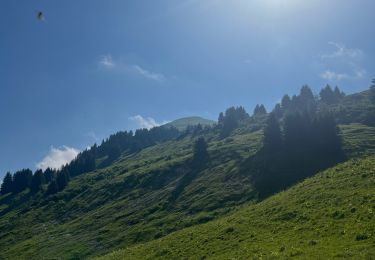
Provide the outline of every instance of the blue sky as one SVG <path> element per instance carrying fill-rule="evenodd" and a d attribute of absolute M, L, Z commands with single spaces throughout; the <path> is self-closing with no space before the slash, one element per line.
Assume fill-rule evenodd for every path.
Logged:
<path fill-rule="evenodd" d="M 284 93 L 295 94 L 303 84 L 308 84 L 316 92 L 326 84 L 339 85 L 347 94 L 367 89 L 374 75 L 375 63 L 374 0 L 354 0 L 307 1 L 293 0 L 204 0 L 162 0 L 158 1 L 134 0 L 88 1 L 0 0 L 0 175 L 24 167 L 36 168 L 59 164 L 70 159 L 79 151 L 116 131 L 151 126 L 182 117 L 196 115 L 216 119 L 219 112 L 232 105 L 243 105 L 250 112 L 258 102 L 270 109 Z M 37 21 L 36 10 L 43 10 L 45 21 Z"/>

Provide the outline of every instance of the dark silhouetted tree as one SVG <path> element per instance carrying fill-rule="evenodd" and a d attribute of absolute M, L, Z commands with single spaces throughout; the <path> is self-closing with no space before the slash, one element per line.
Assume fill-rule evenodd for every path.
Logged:
<path fill-rule="evenodd" d="M 267 119 L 266 128 L 265 126 L 264 133 L 263 146 L 264 152 L 271 153 L 275 152 L 279 152 L 283 145 L 282 133 L 281 132 L 280 126 L 278 120 L 274 114 L 275 113 L 270 113 Z"/>
<path fill-rule="evenodd" d="M 255 108 L 254 109 L 253 115 L 255 116 L 260 115 L 265 115 L 267 112 L 263 104 L 259 105 L 257 104 Z"/>
<path fill-rule="evenodd" d="M 219 121 L 220 133 L 220 138 L 224 138 L 230 135 L 230 134 L 234 129 L 238 127 L 239 123 L 240 122 L 248 118 L 249 118 L 249 116 L 246 112 L 244 108 L 241 106 L 239 107 L 232 107 L 228 108 L 225 112 L 225 115 L 221 116 L 219 114 L 220 123 Z"/>
<path fill-rule="evenodd" d="M 41 189 L 43 184 L 45 183 L 44 174 L 42 170 L 40 169 L 36 171 L 32 177 L 31 184 L 30 188 L 31 192 L 37 192 Z"/>
<path fill-rule="evenodd" d="M 327 104 L 331 104 L 335 103 L 335 98 L 334 93 L 332 89 L 328 84 L 326 87 L 321 90 L 319 94 L 320 96 L 321 101 Z"/>
<path fill-rule="evenodd" d="M 46 195 L 49 195 L 57 193 L 59 190 L 57 183 L 57 182 L 54 178 L 49 184 L 47 188 Z"/>
<path fill-rule="evenodd" d="M 310 115 L 311 115 L 315 114 L 316 108 L 316 101 L 312 91 L 309 86 L 305 85 L 301 88 L 300 93 L 300 94 L 298 97 L 298 110 L 302 112 L 307 113 Z"/>
<path fill-rule="evenodd" d="M 199 166 L 204 165 L 207 161 L 209 156 L 207 150 L 207 144 L 204 138 L 202 136 L 195 141 L 193 149 L 193 165 L 195 166 Z"/>
<path fill-rule="evenodd" d="M 338 88 L 338 87 L 337 85 L 334 89 L 334 93 L 335 101 L 337 102 L 341 100 L 341 99 L 345 97 L 345 93 Z"/>
<path fill-rule="evenodd" d="M 25 169 L 15 172 L 13 178 L 14 188 L 14 192 L 17 193 L 21 192 L 26 189 L 30 187 L 32 176 L 32 171 L 29 169 Z"/>
<path fill-rule="evenodd" d="M 67 185 L 69 181 L 70 177 L 68 170 L 63 168 L 62 170 L 57 173 L 56 181 L 57 185 L 59 191 L 63 190 Z"/>
<path fill-rule="evenodd" d="M 282 99 L 281 104 L 282 109 L 286 110 L 290 108 L 291 103 L 291 99 L 290 99 L 289 95 L 284 95 Z"/>
<path fill-rule="evenodd" d="M 224 124 L 224 113 L 222 112 L 220 112 L 218 119 L 218 124 Z"/>
<path fill-rule="evenodd" d="M 283 109 L 282 109 L 280 104 L 278 103 L 277 103 L 272 111 L 272 112 L 277 119 L 278 119 L 282 118 L 283 114 Z"/>
<path fill-rule="evenodd" d="M 6 194 L 12 192 L 13 192 L 13 177 L 11 173 L 9 172 L 7 172 L 3 179 L 3 181 L 1 185 L 1 194 Z"/>
<path fill-rule="evenodd" d="M 47 168 L 44 172 L 44 176 L 46 183 L 49 183 L 56 178 L 56 171 L 50 168 Z"/>

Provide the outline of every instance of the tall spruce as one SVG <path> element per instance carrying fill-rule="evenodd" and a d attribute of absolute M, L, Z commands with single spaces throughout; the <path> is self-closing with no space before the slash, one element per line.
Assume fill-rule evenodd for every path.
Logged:
<path fill-rule="evenodd" d="M 40 169 L 38 169 L 34 174 L 32 177 L 31 184 L 30 188 L 31 192 L 38 192 L 42 187 L 42 186 L 45 182 L 44 174 L 42 170 Z"/>
<path fill-rule="evenodd" d="M 279 152 L 283 145 L 283 142 L 282 135 L 279 123 L 274 113 L 270 113 L 267 119 L 266 126 L 264 130 L 263 148 L 265 152 L 270 153 L 272 153 Z"/>
<path fill-rule="evenodd" d="M 24 190 L 30 187 L 32 176 L 32 171 L 29 169 L 23 169 L 21 170 L 16 172 L 13 177 L 14 191 L 16 193 L 22 192 Z"/>
<path fill-rule="evenodd" d="M 6 194 L 12 192 L 13 192 L 13 177 L 11 173 L 9 172 L 7 172 L 3 179 L 3 181 L 1 185 L 1 194 Z"/>
<path fill-rule="evenodd" d="M 193 165 L 197 167 L 203 165 L 207 162 L 209 156 L 207 151 L 207 147 L 208 147 L 207 143 L 203 137 L 199 137 L 195 142 L 194 144 L 193 151 Z"/>

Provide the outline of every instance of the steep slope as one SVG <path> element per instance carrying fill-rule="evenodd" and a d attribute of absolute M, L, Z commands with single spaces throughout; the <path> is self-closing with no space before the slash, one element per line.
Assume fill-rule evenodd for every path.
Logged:
<path fill-rule="evenodd" d="M 191 147 L 195 137 L 190 136 L 177 140 L 164 143 L 147 148 L 137 153 L 125 154 L 107 168 L 101 169 L 74 177 L 63 191 L 48 197 L 41 195 L 31 198 L 29 193 L 25 192 L 15 197 L 6 196 L 0 197 L 0 242 L 1 246 L 0 258 L 10 259 L 16 256 L 22 259 L 31 259 L 80 258 L 110 251 L 114 249 L 154 239 L 188 226 L 209 221 L 228 212 L 233 206 L 255 198 L 248 176 L 236 175 L 236 166 L 260 147 L 261 131 L 239 134 L 220 141 L 210 134 L 206 135 L 209 145 L 210 164 L 205 167 L 192 182 L 188 184 L 171 205 L 168 200 L 177 183 L 186 172 L 186 161 L 191 158 Z"/>
<path fill-rule="evenodd" d="M 361 92 L 352 94 L 345 97 L 337 103 L 328 105 L 321 103 L 321 109 L 327 109 L 333 112 L 338 122 L 342 124 L 359 123 L 368 125 L 375 126 L 375 105 L 370 96 L 370 90 L 366 90 Z"/>
<path fill-rule="evenodd" d="M 259 148 L 262 135 L 262 131 L 250 132 L 247 125 L 235 130 L 231 136 L 222 140 L 216 138 L 214 133 L 205 133 L 209 146 L 210 164 L 187 186 L 172 205 L 168 205 L 168 198 L 186 170 L 184 165 L 191 156 L 191 148 L 194 137 L 190 135 L 178 140 L 171 141 L 150 147 L 134 154 L 124 154 L 109 167 L 75 177 L 71 181 L 66 189 L 50 197 L 38 196 L 29 200 L 29 193 L 25 192 L 13 198 L 8 195 L 0 197 L 0 258 L 8 259 L 17 256 L 23 259 L 31 259 L 80 258 L 100 254 L 128 246 L 159 238 L 178 230 L 215 219 L 228 213 L 236 206 L 256 198 L 249 175 L 239 175 L 238 166 Z M 375 145 L 375 128 L 356 124 L 341 126 L 344 140 L 344 150 L 351 156 L 359 156 L 371 153 Z M 18 203 L 24 199 L 25 203 Z"/>
<path fill-rule="evenodd" d="M 17 257 L 23 259 L 75 259 L 107 253 L 119 248 L 129 247 L 157 239 L 182 229 L 223 217 L 245 203 L 254 203 L 258 201 L 261 188 L 254 182 L 253 171 L 247 164 L 262 145 L 263 130 L 269 115 L 264 113 L 249 117 L 243 108 L 228 108 L 221 123 L 210 127 L 191 127 L 181 132 L 173 127 L 137 130 L 134 135 L 130 132 L 119 132 L 111 136 L 101 144 L 83 152 L 78 161 L 69 168 L 77 170 L 65 187 L 53 193 L 47 193 L 47 184 L 36 193 L 32 193 L 27 186 L 23 192 L 0 196 L 0 259 L 11 259 Z M 356 117 L 350 117 L 348 123 L 340 126 L 344 152 L 347 158 L 355 158 L 375 154 L 375 128 L 359 123 Z M 193 145 L 200 136 L 207 140 L 209 158 L 203 166 L 196 168 L 191 167 Z M 316 169 L 307 175 L 302 175 L 299 169 L 294 172 L 299 179 L 316 174 Z M 348 95 L 348 106 L 358 107 Z M 191 120 L 183 119 L 181 125 L 191 125 Z M 359 109 L 361 114 L 366 113 L 367 104 Z M 362 93 L 362 98 L 368 101 L 368 95 Z M 285 187 L 294 183 L 292 179 Z M 319 159 L 312 156 L 311 161 Z M 268 195 L 273 193 L 277 190 L 272 190 Z M 294 107 L 297 111 L 303 109 Z M 324 105 L 320 104 L 322 111 Z"/>
<path fill-rule="evenodd" d="M 184 117 L 186 118 L 181 118 L 168 123 L 162 126 L 167 127 L 172 126 L 182 131 L 186 129 L 188 126 L 192 126 L 199 125 L 199 124 L 204 127 L 205 126 L 210 126 L 216 123 L 215 122 L 215 121 L 207 119 L 200 117 Z"/>
<path fill-rule="evenodd" d="M 187 258 L 200 259 L 248 259 L 252 257 L 261 258 L 284 258 L 295 257 L 301 259 L 324 259 L 337 258 L 370 259 L 375 255 L 375 156 L 366 159 L 352 160 L 325 171 L 305 181 L 258 204 L 244 206 L 233 214 L 205 224 L 199 225 L 173 233 L 163 238 L 115 252 L 99 259 L 183 259 Z"/>

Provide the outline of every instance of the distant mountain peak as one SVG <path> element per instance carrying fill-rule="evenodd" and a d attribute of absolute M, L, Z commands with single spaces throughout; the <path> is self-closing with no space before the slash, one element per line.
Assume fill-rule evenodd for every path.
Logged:
<path fill-rule="evenodd" d="M 178 119 L 175 120 L 164 125 L 162 126 L 169 127 L 175 127 L 180 130 L 183 130 L 190 125 L 197 125 L 199 124 L 203 126 L 210 125 L 212 125 L 216 123 L 216 121 L 211 120 L 207 119 L 197 116 L 192 116 L 190 117 L 186 117 Z"/>

